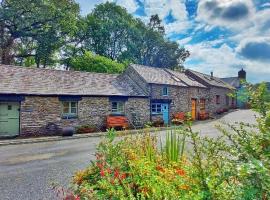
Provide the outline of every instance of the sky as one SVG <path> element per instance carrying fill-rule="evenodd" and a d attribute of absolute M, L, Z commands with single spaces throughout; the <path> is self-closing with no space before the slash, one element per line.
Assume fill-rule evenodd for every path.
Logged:
<path fill-rule="evenodd" d="M 238 71 L 242 68 L 247 71 L 247 78 L 249 82 L 257 83 L 263 81 L 270 81 L 270 0 L 109 0 L 126 8 L 128 12 L 146 22 L 148 21 L 151 15 L 158 14 L 162 20 L 165 27 L 166 37 L 177 42 L 180 46 L 185 48 L 190 51 L 191 55 L 185 63 L 185 68 L 196 70 L 208 74 L 212 71 L 216 77 L 228 77 L 237 76 Z M 75 0 L 81 5 L 81 14 L 86 15 L 98 4 L 106 2 L 108 0 Z"/>

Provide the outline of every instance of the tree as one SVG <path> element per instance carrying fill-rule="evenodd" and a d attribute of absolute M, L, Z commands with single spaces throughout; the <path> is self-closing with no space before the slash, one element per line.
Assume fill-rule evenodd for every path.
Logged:
<path fill-rule="evenodd" d="M 99 55 L 105 56 L 120 62 L 130 62 L 157 67 L 165 67 L 173 69 L 182 67 L 185 60 L 189 55 L 189 52 L 183 48 L 179 48 L 178 44 L 165 38 L 165 29 L 157 15 L 152 15 L 149 22 L 146 26 L 141 20 L 136 19 L 123 8 L 113 3 L 100 4 L 94 9 L 92 13 L 88 15 L 86 20 L 87 28 L 86 38 L 82 45 L 85 49 L 93 52 Z"/>
<path fill-rule="evenodd" d="M 76 20 L 79 14 L 79 5 L 73 0 L 25 0 L 21 1 L 15 0 L 3 0 L 0 5 L 0 34 L 1 50 L 0 61 L 4 64 L 10 64 L 15 62 L 19 59 L 21 62 L 23 58 L 33 57 L 34 56 L 39 66 L 41 59 L 45 67 L 55 50 L 61 46 L 76 27 Z M 25 41 L 34 43 L 32 51 L 25 50 L 21 51 L 18 51 L 17 47 L 26 47 Z"/>
<path fill-rule="evenodd" d="M 130 39 L 130 35 L 132 31 L 133 27 L 136 22 L 132 16 L 133 15 L 128 14 L 126 10 L 120 6 L 116 5 L 115 3 L 111 3 L 107 2 L 99 5 L 94 9 L 92 13 L 87 16 L 88 34 L 89 37 L 85 40 L 85 48 L 96 53 L 110 58 L 114 60 L 118 60 L 121 55 L 128 50 L 130 43 L 135 42 Z"/>
<path fill-rule="evenodd" d="M 89 52 L 85 52 L 83 55 L 74 57 L 71 61 L 71 63 L 70 65 L 72 69 L 80 71 L 94 72 L 103 73 L 119 73 L 123 72 L 126 67 L 124 64 L 120 63 L 117 62 L 103 56 L 95 55 L 93 53 Z"/>

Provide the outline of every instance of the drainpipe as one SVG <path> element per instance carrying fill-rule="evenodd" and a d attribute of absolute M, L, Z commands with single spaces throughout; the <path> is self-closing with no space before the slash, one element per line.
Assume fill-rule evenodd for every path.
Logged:
<path fill-rule="evenodd" d="M 151 107 L 152 95 L 152 84 L 149 84 L 150 88 L 150 95 L 149 93 L 150 99 L 149 97 L 150 101 L 150 120 L 152 123 L 152 111 Z"/>

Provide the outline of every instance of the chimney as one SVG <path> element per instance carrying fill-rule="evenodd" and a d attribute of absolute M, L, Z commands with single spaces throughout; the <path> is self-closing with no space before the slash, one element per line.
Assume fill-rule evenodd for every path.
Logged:
<path fill-rule="evenodd" d="M 213 70 L 211 73 L 211 77 L 213 80 Z"/>
<path fill-rule="evenodd" d="M 241 79 L 246 80 L 246 73 L 243 69 L 243 67 L 238 73 L 238 78 Z"/>

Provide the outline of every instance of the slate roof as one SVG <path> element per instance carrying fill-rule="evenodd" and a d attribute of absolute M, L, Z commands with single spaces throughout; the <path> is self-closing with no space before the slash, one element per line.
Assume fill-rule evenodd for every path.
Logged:
<path fill-rule="evenodd" d="M 178 86 L 187 87 L 191 86 L 192 87 L 198 87 L 205 88 L 207 87 L 192 78 L 181 72 L 175 71 L 168 69 L 152 67 L 134 64 L 130 66 L 133 67 L 147 83 L 158 84 L 162 84 Z"/>
<path fill-rule="evenodd" d="M 190 73 L 196 76 L 204 82 L 211 86 L 220 87 L 231 89 L 235 89 L 235 88 L 219 78 L 215 77 L 212 77 L 209 75 L 202 73 L 192 70 L 188 69 L 189 70 L 186 70 L 187 75 L 188 74 Z"/>
<path fill-rule="evenodd" d="M 184 73 L 177 71 L 175 71 L 167 69 L 165 70 L 169 72 L 172 74 L 187 85 L 192 87 L 196 87 L 207 88 L 206 86 L 200 83 L 192 78 L 188 76 Z"/>
<path fill-rule="evenodd" d="M 68 71 L 45 69 L 31 68 L 10 66 L 4 65 L 0 65 L 0 94 L 21 94 L 44 95 L 69 95 L 102 96 L 147 96 L 140 90 L 135 88 L 127 83 L 125 83 L 125 88 L 123 85 L 117 78 L 118 75 L 95 73 L 72 71 Z"/>
<path fill-rule="evenodd" d="M 145 66 L 143 65 L 132 64 L 129 66 L 133 67 L 147 83 L 159 84 L 163 84 L 170 85 L 187 87 L 187 85 L 181 81 L 176 80 L 172 75 L 165 70 L 161 68 Z"/>
<path fill-rule="evenodd" d="M 221 78 L 223 81 L 227 83 L 236 88 L 239 88 L 241 84 L 240 83 L 240 79 L 237 77 L 229 77 L 225 78 Z"/>

